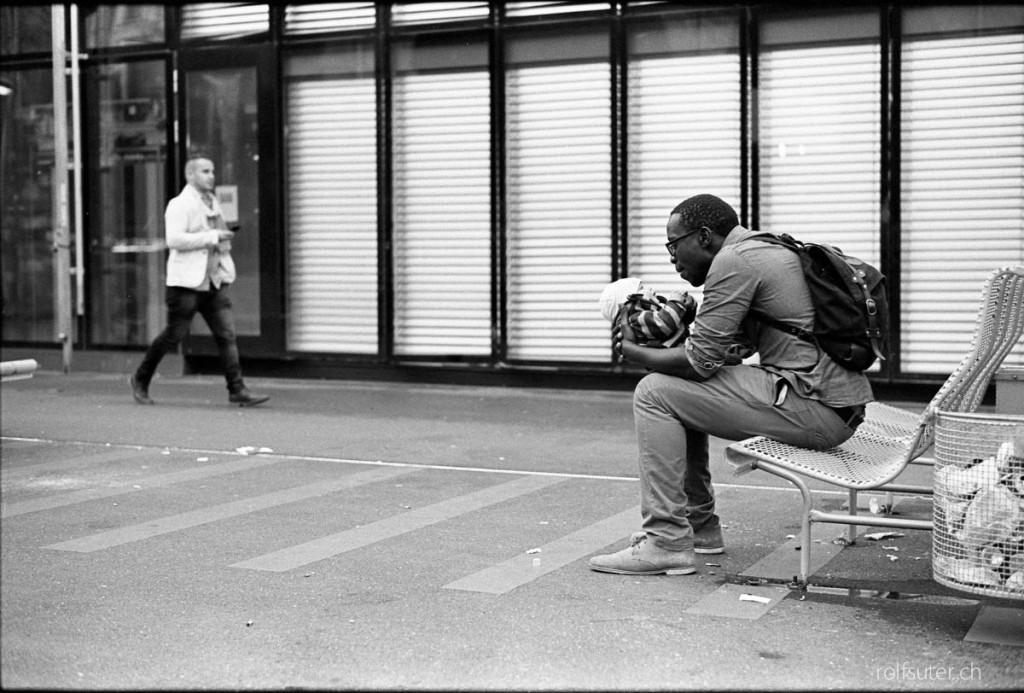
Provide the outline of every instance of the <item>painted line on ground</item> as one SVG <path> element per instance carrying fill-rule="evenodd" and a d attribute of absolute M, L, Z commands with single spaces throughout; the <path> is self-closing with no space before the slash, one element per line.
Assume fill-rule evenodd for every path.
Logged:
<path fill-rule="evenodd" d="M 317 482 L 163 518 L 107 531 L 84 537 L 42 547 L 48 549 L 87 553 L 154 537 L 299 501 L 394 478 L 414 471 L 406 469 L 372 469 L 339 479 Z"/>
<path fill-rule="evenodd" d="M 486 473 L 503 475 L 551 477 L 563 479 L 599 480 L 631 482 L 638 482 L 640 478 L 632 476 L 586 474 L 567 472 L 552 472 L 522 469 L 506 469 L 486 467 L 428 464 L 396 461 L 368 460 L 322 456 L 300 455 L 272 453 L 259 453 L 260 457 L 274 458 L 285 461 L 305 461 L 341 464 L 401 467 L 429 470 Z M 774 491 L 791 494 L 800 492 L 795 486 L 777 486 L 715 482 L 716 489 L 728 489 Z M 197 448 L 154 446 L 146 449 L 161 450 L 189 454 L 243 455 L 236 450 L 217 450 Z M 45 442 L 57 444 L 102 445 L 108 446 L 113 444 L 90 441 L 63 441 L 29 438 L 4 438 L 5 439 Z M 811 488 L 811 494 L 818 496 L 848 496 L 848 491 L 844 490 L 817 489 Z M 143 449 L 135 445 L 122 445 L 126 448 Z"/>
<path fill-rule="evenodd" d="M 89 501 L 133 493 L 179 483 L 250 470 L 259 467 L 280 463 L 282 459 L 259 456 L 234 460 L 193 469 L 183 470 L 130 481 L 132 485 L 109 488 L 96 488 L 64 493 L 58 496 L 50 496 L 4 505 L 0 511 L 0 518 L 5 518 L 72 505 Z"/>
<path fill-rule="evenodd" d="M 1024 647 L 1024 610 L 1019 608 L 995 606 L 983 604 L 963 641 L 1019 647 Z"/>
<path fill-rule="evenodd" d="M 0 477 L 5 481 L 15 481 L 34 476 L 51 472 L 62 472 L 100 465 L 106 463 L 137 458 L 141 455 L 152 455 L 156 451 L 139 448 L 128 449 L 120 448 L 115 449 L 107 448 L 70 457 L 11 468 L 0 469 Z"/>
<path fill-rule="evenodd" d="M 686 609 L 685 613 L 754 620 L 758 619 L 769 611 L 790 593 L 787 587 L 766 585 L 749 586 L 724 583 L 714 591 Z"/>
<path fill-rule="evenodd" d="M 800 539 L 799 534 L 785 542 L 769 554 L 739 573 L 741 577 L 762 578 L 789 581 L 800 572 Z M 833 543 L 833 540 L 846 534 L 846 525 L 819 523 L 811 523 L 811 558 L 809 575 L 813 575 L 841 552 L 844 547 L 843 543 Z"/>
<path fill-rule="evenodd" d="M 528 476 L 520 478 L 377 521 L 367 525 L 327 536 L 235 563 L 231 567 L 277 572 L 283 572 L 404 534 L 483 508 L 561 483 L 563 479 Z"/>
<path fill-rule="evenodd" d="M 583 528 L 539 547 L 539 553 L 524 553 L 447 584 L 442 588 L 496 594 L 503 594 L 588 555 L 631 534 L 639 524 L 641 516 L 639 505 L 616 515 Z"/>

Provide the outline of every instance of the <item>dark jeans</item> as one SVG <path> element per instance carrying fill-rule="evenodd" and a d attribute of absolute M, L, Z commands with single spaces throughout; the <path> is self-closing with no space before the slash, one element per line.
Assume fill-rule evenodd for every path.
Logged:
<path fill-rule="evenodd" d="M 148 386 L 161 360 L 167 353 L 176 350 L 189 331 L 192 320 L 196 313 L 200 313 L 209 327 L 216 343 L 229 392 L 235 393 L 244 388 L 235 331 L 231 314 L 232 303 L 227 293 L 228 284 L 218 289 L 212 288 L 208 291 L 197 291 L 180 287 L 167 286 L 165 299 L 168 309 L 168 324 L 152 343 L 135 374 L 136 380 L 144 386 Z"/>

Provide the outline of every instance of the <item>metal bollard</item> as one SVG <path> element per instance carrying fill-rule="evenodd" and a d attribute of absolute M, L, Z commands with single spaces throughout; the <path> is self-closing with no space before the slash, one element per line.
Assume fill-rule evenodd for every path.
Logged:
<path fill-rule="evenodd" d="M 33 359 L 23 359 L 25 360 L 7 361 L 0 363 L 0 374 L 3 382 L 31 378 L 38 367 L 37 361 Z"/>

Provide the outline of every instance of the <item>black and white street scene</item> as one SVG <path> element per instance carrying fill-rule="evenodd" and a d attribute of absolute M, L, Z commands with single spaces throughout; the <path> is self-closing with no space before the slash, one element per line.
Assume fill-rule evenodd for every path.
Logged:
<path fill-rule="evenodd" d="M 1018 691 L 1024 678 L 1024 3 L 914 0 L 683 2 L 669 0 L 376 2 L 3 4 L 0 16 L 0 688 L 5 690 Z"/>

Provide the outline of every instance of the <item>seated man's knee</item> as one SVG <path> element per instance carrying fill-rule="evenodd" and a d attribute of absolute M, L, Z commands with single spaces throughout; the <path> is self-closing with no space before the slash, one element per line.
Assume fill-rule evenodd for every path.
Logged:
<path fill-rule="evenodd" d="M 671 385 L 673 380 L 679 380 L 659 373 L 653 373 L 644 377 L 637 385 L 634 392 L 633 401 L 634 408 L 641 407 L 657 406 L 658 402 L 662 401 L 662 394 L 663 389 Z"/>

